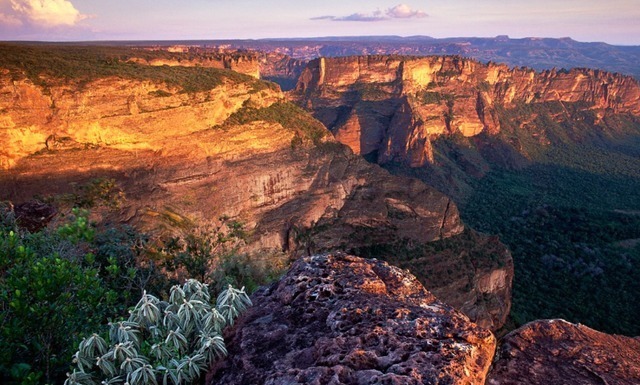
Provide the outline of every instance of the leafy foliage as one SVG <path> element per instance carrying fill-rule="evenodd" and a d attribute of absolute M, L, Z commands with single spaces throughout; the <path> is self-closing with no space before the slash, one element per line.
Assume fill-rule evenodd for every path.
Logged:
<path fill-rule="evenodd" d="M 580 322 L 605 332 L 626 334 L 634 336 L 640 334 L 637 321 L 640 316 L 640 275 L 640 243 L 632 241 L 640 238 L 639 194 L 640 179 L 593 174 L 555 166 L 536 165 L 520 171 L 496 170 L 477 182 L 474 193 L 462 208 L 463 219 L 476 229 L 499 235 L 512 251 L 515 263 L 515 273 L 512 315 L 518 325 L 539 318 L 564 318 L 574 322 Z"/>
<path fill-rule="evenodd" d="M 23 381 L 43 379 L 49 382 L 63 373 L 63 364 L 72 353 L 72 341 L 81 333 L 96 328 L 105 317 L 105 312 L 118 299 L 118 294 L 107 287 L 99 274 L 100 267 L 95 264 L 94 256 L 90 253 L 81 253 L 80 239 L 74 236 L 80 232 L 72 224 L 65 228 L 70 232 L 26 234 L 9 231 L 0 231 L 0 321 L 3 342 L 0 346 L 0 375 Z M 67 259 L 55 250 L 59 250 L 68 255 Z"/>
<path fill-rule="evenodd" d="M 81 342 L 74 358 L 77 369 L 67 377 L 66 385 L 86 384 L 96 384 L 103 378 L 106 383 L 125 382 L 131 385 L 142 384 L 185 384 L 195 382 L 200 375 L 215 359 L 226 355 L 226 347 L 220 334 L 225 325 L 232 325 L 234 320 L 252 303 L 243 289 L 238 290 L 229 285 L 218 297 L 213 307 L 207 286 L 195 280 L 187 280 L 182 286 L 176 285 L 171 288 L 169 301 L 163 301 L 145 292 L 126 321 L 110 323 L 109 343 L 98 334 L 93 334 Z"/>

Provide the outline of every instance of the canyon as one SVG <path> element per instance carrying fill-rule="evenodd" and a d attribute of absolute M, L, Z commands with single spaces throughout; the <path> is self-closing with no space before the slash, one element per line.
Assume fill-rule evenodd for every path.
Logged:
<path fill-rule="evenodd" d="M 268 83 L 215 68 L 154 66 L 154 74 L 205 71 L 215 82 L 211 89 L 186 93 L 182 87 L 148 79 L 104 77 L 89 81 L 40 76 L 45 85 L 36 84 L 22 71 L 5 69 L 0 88 L 0 100 L 3 106 L 0 135 L 6 144 L 0 156 L 4 171 L 0 177 L 1 199 L 21 203 L 34 197 L 53 200 L 72 195 L 91 182 L 105 178 L 113 179 L 126 198 L 119 207 L 94 210 L 96 221 L 126 223 L 160 237 L 174 234 L 181 226 L 216 226 L 224 216 L 243 223 L 250 236 L 245 249 L 252 252 L 275 250 L 296 256 L 315 252 L 372 246 L 403 240 L 419 244 L 446 239 L 462 239 L 465 228 L 450 198 L 417 180 L 394 176 L 354 154 L 349 148 L 335 141 L 323 125 L 283 99 L 285 95 Z M 510 254 L 500 243 L 496 254 L 494 245 L 477 254 L 478 261 L 470 264 L 464 249 L 451 255 L 450 259 L 436 263 L 424 279 L 432 277 L 433 289 L 441 288 L 439 295 L 461 306 L 476 322 L 496 330 L 502 326 L 509 312 L 513 267 Z M 453 264 L 462 268 L 451 280 L 437 278 Z M 138 68 L 140 63 L 126 63 L 127 68 Z"/>
<path fill-rule="evenodd" d="M 5 55 L 0 60 L 0 199 L 14 202 L 18 213 L 34 207 L 36 227 L 65 213 L 73 199 L 94 181 L 112 181 L 121 199 L 113 204 L 93 207 L 90 219 L 103 226 L 124 222 L 156 238 L 169 237 L 182 229 L 217 227 L 224 218 L 241 222 L 249 235 L 241 251 L 249 253 L 286 253 L 294 263 L 283 277 L 253 294 L 254 305 L 227 334 L 229 357 L 213 365 L 206 383 L 328 383 L 343 384 L 390 383 L 513 384 L 525 376 L 531 385 L 545 383 L 578 372 L 581 383 L 635 383 L 640 380 L 636 338 L 610 335 L 561 320 L 542 320 L 522 326 L 497 341 L 495 336 L 514 328 L 510 315 L 514 274 L 514 259 L 499 237 L 477 233 L 463 221 L 456 200 L 472 191 L 473 183 L 499 168 L 522 170 L 544 158 L 543 150 L 559 145 L 615 143 L 638 135 L 640 87 L 634 78 L 597 70 L 537 71 L 455 57 L 362 56 L 315 59 L 305 65 L 280 54 L 228 53 L 206 62 L 176 48 L 172 53 L 118 49 L 116 57 L 108 50 L 88 69 L 74 59 L 77 48 L 59 48 L 46 59 L 49 69 L 23 68 L 29 56 L 13 61 Z M 257 78 L 300 78 L 289 93 Z M 544 207 L 534 213 L 547 219 L 554 216 L 552 208 Z M 557 263 L 560 257 L 548 256 L 545 263 Z M 523 212 L 508 225 L 531 215 Z M 0 46 L 5 54 L 19 48 Z"/>

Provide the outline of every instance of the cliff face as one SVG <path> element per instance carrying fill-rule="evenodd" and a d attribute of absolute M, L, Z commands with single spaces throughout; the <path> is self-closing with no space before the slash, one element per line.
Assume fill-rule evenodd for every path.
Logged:
<path fill-rule="evenodd" d="M 186 93 L 177 88 L 170 88 L 162 84 L 114 78 L 101 79 L 89 84 L 77 84 L 60 81 L 46 88 L 36 85 L 28 79 L 14 80 L 3 71 L 4 76 L 0 76 L 0 136 L 5 144 L 0 153 L 0 166 L 6 169 L 15 165 L 19 160 L 44 148 L 55 149 L 65 145 L 94 146 L 107 146 L 112 149 L 131 150 L 160 150 L 163 146 L 163 141 L 172 137 L 186 135 L 209 128 L 221 123 L 232 113 L 250 101 L 260 106 L 267 106 L 280 99 L 280 95 L 269 90 L 255 91 L 250 84 L 230 83 L 204 92 Z"/>
<path fill-rule="evenodd" d="M 606 334 L 596 331 L 585 326 L 572 324 L 562 320 L 543 320 L 530 323 L 505 336 L 497 352 L 497 358 L 487 379 L 487 385 L 502 385 L 515 384 L 532 385 L 556 383 L 561 380 L 563 384 L 616 384 L 625 385 L 638 384 L 640 380 L 640 339 Z"/>
<path fill-rule="evenodd" d="M 380 261 L 368 260 L 340 254 L 300 258 L 280 281 L 252 296 L 254 304 L 235 326 L 229 340 L 229 356 L 211 369 L 206 382 L 213 384 L 351 384 L 483 384 L 495 347 L 495 339 L 491 333 L 469 322 L 466 317 L 436 299 L 410 274 Z"/>
<path fill-rule="evenodd" d="M 257 78 L 261 77 L 259 60 L 257 55 L 237 52 L 209 52 L 202 50 L 196 55 L 184 55 L 184 57 L 172 58 L 151 58 L 135 57 L 128 60 L 134 63 L 155 66 L 173 66 L 196 67 L 227 69 Z"/>
<path fill-rule="evenodd" d="M 507 66 L 490 63 L 486 65 L 472 60 L 455 57 L 433 57 L 417 58 L 393 56 L 360 56 L 341 58 L 321 58 L 310 62 L 300 78 L 292 98 L 307 108 L 333 132 L 337 139 L 348 145 L 357 153 L 368 154 L 382 164 L 397 160 L 416 168 L 434 163 L 432 143 L 438 137 L 458 134 L 468 137 L 497 135 L 501 130 L 501 121 L 507 111 L 519 108 L 524 105 L 557 103 L 574 106 L 555 116 L 556 121 L 586 111 L 593 113 L 596 123 L 607 114 L 640 114 L 640 86 L 634 78 L 596 70 L 576 69 L 569 71 L 550 70 L 539 73 L 525 68 L 511 69 Z M 538 115 L 531 113 L 527 115 L 532 121 Z M 527 121 L 522 121 L 521 126 L 526 128 Z"/>
<path fill-rule="evenodd" d="M 348 148 L 334 141 L 322 125 L 294 106 L 284 102 L 282 93 L 258 81 L 224 76 L 219 85 L 204 91 L 190 92 L 152 80 L 104 78 L 82 83 L 48 77 L 45 87 L 7 73 L 0 80 L 1 123 L 0 136 L 6 145 L 0 154 L 4 170 L 0 177 L 0 198 L 20 203 L 36 196 L 53 198 L 76 193 L 84 186 L 98 178 L 114 179 L 127 198 L 118 211 L 100 212 L 104 220 L 123 221 L 156 234 L 170 233 L 176 224 L 197 223 L 214 226 L 220 216 L 229 216 L 244 223 L 251 236 L 247 246 L 249 250 L 276 249 L 298 256 L 320 251 L 367 247 L 404 240 L 417 244 L 461 236 L 464 229 L 455 204 L 447 197 L 417 180 L 395 176 L 353 154 Z M 487 269 L 477 269 L 467 262 L 467 253 L 453 253 L 448 259 L 450 263 L 467 266 L 464 277 L 475 277 L 469 285 L 438 279 L 430 286 L 445 301 L 449 299 L 486 327 L 500 328 L 509 309 L 511 272 L 505 282 L 508 287 L 490 293 L 479 287 L 494 271 L 511 265 L 508 253 L 495 260 L 487 252 Z M 437 264 L 427 276 L 438 276 L 448 264 Z"/>
<path fill-rule="evenodd" d="M 309 227 L 317 223 L 326 224 L 327 230 L 318 236 L 317 247 L 330 247 L 342 244 L 357 231 L 363 240 L 375 231 L 377 238 L 384 240 L 397 235 L 426 241 L 459 233 L 463 227 L 448 198 L 419 182 L 394 178 L 381 169 L 370 166 L 336 143 L 294 149 L 292 142 L 298 133 L 277 123 L 258 120 L 246 124 L 214 129 L 234 113 L 251 106 L 254 110 L 267 109 L 283 97 L 278 92 L 268 89 L 256 91 L 246 84 L 230 83 L 206 92 L 192 94 L 180 93 L 154 83 L 104 79 L 80 88 L 67 84 L 48 88 L 47 93 L 27 81 L 13 82 L 5 78 L 2 83 L 3 123 L 4 141 L 9 144 L 4 150 L 3 198 L 18 200 L 46 192 L 52 194 L 66 192 L 75 183 L 102 175 L 114 176 L 122 183 L 129 198 L 124 217 L 136 223 L 145 223 L 149 213 L 158 212 L 169 206 L 187 215 L 206 220 L 224 214 L 240 218 L 255 228 L 256 240 L 264 247 L 286 248 L 292 226 Z M 38 180 L 44 176 L 64 179 L 64 183 L 47 183 Z M 408 210 L 407 218 L 392 217 L 394 210 Z"/>

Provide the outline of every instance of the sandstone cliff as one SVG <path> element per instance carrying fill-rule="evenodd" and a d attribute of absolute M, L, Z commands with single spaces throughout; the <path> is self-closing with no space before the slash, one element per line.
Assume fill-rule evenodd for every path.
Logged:
<path fill-rule="evenodd" d="M 5 167 L 3 198 L 25 199 L 34 194 L 59 193 L 69 190 L 69 184 L 105 174 L 121 180 L 129 197 L 126 218 L 136 222 L 145 221 L 143 213 L 161 211 L 165 205 L 203 221 L 225 214 L 240 218 L 252 228 L 257 225 L 256 238 L 264 246 L 282 248 L 288 240 L 287 233 L 292 226 L 307 227 L 320 222 L 327 224 L 326 236 L 318 235 L 318 245 L 328 247 L 345 243 L 358 228 L 362 239 L 374 231 L 383 239 L 399 235 L 426 241 L 459 233 L 463 228 L 456 211 L 447 198 L 417 181 L 403 181 L 365 163 L 337 144 L 331 142 L 321 145 L 295 147 L 291 142 L 302 133 L 277 123 L 260 120 L 217 128 L 234 112 L 287 107 L 282 104 L 274 105 L 283 95 L 268 88 L 257 91 L 249 84 L 232 82 L 203 93 L 181 93 L 160 84 L 114 79 L 101 79 L 85 87 L 65 83 L 44 90 L 26 80 L 13 82 L 4 77 L 2 94 L 5 147 L 2 160 Z M 63 179 L 63 183 L 41 183 L 43 175 Z M 407 218 L 400 219 L 392 215 L 394 210 L 408 210 Z M 216 200 L 216 205 L 208 204 L 210 199 Z"/>
<path fill-rule="evenodd" d="M 392 176 L 382 169 L 365 161 L 332 139 L 324 127 L 297 107 L 282 101 L 282 93 L 265 83 L 227 71 L 199 68 L 148 67 L 126 62 L 124 70 L 152 71 L 149 80 L 139 75 L 76 80 L 46 75 L 35 77 L 9 69 L 3 70 L 0 80 L 0 136 L 5 144 L 0 155 L 4 169 L 0 176 L 0 198 L 20 203 L 35 196 L 55 200 L 75 193 L 83 186 L 99 178 L 113 179 L 127 198 L 117 211 L 101 210 L 97 219 L 125 222 L 158 235 L 171 234 L 172 228 L 190 223 L 213 225 L 224 215 L 243 222 L 250 235 L 248 250 L 277 249 L 298 256 L 318 251 L 370 246 L 404 240 L 417 244 L 459 236 L 464 229 L 456 207 L 447 197 L 417 180 Z M 498 265 L 497 261 L 485 269 L 468 271 L 475 277 L 473 283 L 449 292 L 458 304 L 460 297 L 476 297 L 481 291 L 499 306 L 465 306 L 475 320 L 499 320 L 488 324 L 497 329 L 508 312 L 509 289 L 490 293 L 480 287 Z M 210 87 L 187 91 L 180 83 L 162 82 L 156 79 L 175 74 L 187 79 L 216 77 Z M 431 288 L 447 287 L 452 283 L 439 279 Z M 453 262 L 467 258 L 463 252 L 451 257 Z M 447 289 L 438 294 L 447 301 Z M 429 274 L 439 275 L 438 267 Z M 510 261 L 508 254 L 501 261 Z"/>
<path fill-rule="evenodd" d="M 292 58 L 283 54 L 273 53 L 265 53 L 260 56 L 260 70 L 262 78 L 268 80 L 275 82 L 285 91 L 295 88 L 297 80 L 304 69 L 306 67 L 307 61 Z"/>
<path fill-rule="evenodd" d="M 495 339 L 491 333 L 469 322 L 466 317 L 436 299 L 411 274 L 381 262 L 338 254 L 302 258 L 294 263 L 290 271 L 277 283 L 253 295 L 254 306 L 241 318 L 229 338 L 229 357 L 215 366 L 208 375 L 207 383 L 220 384 L 483 384 L 495 349 Z"/>
<path fill-rule="evenodd" d="M 569 118 L 585 119 L 579 114 L 587 111 L 596 123 L 611 114 L 640 114 L 640 86 L 636 80 L 630 77 L 589 69 L 573 69 L 569 71 L 550 70 L 538 73 L 526 68 L 512 68 L 498 64 L 482 64 L 473 60 L 456 57 L 357 56 L 341 58 L 321 58 L 310 62 L 300 78 L 292 98 L 309 110 L 331 130 L 339 141 L 348 145 L 357 153 L 368 155 L 381 164 L 396 161 L 415 167 L 427 166 L 435 162 L 433 141 L 442 136 L 488 137 L 495 136 L 503 130 L 502 122 L 511 118 L 505 111 L 520 110 L 521 106 L 559 104 L 559 111 L 551 111 L 552 118 L 559 121 Z M 519 127 L 526 131 L 529 125 L 539 114 L 531 109 L 520 118 Z M 529 134 L 542 145 L 551 140 L 544 131 L 529 128 Z M 530 156 L 515 144 L 512 146 L 526 157 Z"/>
<path fill-rule="evenodd" d="M 487 385 L 536 385 L 560 383 L 569 385 L 574 384 L 606 384 L 629 385 L 640 383 L 640 339 L 606 334 L 596 331 L 585 326 L 572 324 L 562 320 L 542 320 L 530 323 L 504 337 L 497 352 L 496 360 L 487 379 Z"/>
<path fill-rule="evenodd" d="M 185 54 L 173 55 L 166 57 L 153 57 L 149 58 L 141 57 L 133 57 L 127 60 L 133 63 L 156 66 L 173 66 L 196 67 L 227 69 L 231 70 L 257 78 L 261 78 L 260 67 L 258 56 L 253 54 L 242 52 L 214 52 L 202 49 L 191 48 L 186 50 Z"/>

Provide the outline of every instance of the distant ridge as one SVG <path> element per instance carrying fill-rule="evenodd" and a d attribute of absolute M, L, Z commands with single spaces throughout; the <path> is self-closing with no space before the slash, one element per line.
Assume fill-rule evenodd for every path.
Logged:
<path fill-rule="evenodd" d="M 522 38 L 511 38 L 505 34 L 494 37 L 467 37 L 435 38 L 427 36 L 334 36 L 307 38 L 283 38 L 226 40 L 185 40 L 110 42 L 109 44 L 144 45 L 190 45 L 264 51 L 282 53 L 297 59 L 311 60 L 320 56 L 330 57 L 377 54 L 396 54 L 421 56 L 436 55 L 459 55 L 485 62 L 489 61 L 507 64 L 514 67 L 526 66 L 540 71 L 553 68 L 573 68 L 578 67 L 599 69 L 633 76 L 640 80 L 640 46 L 620 46 L 599 42 L 578 42 L 569 37 L 555 38 L 532 37 Z"/>

